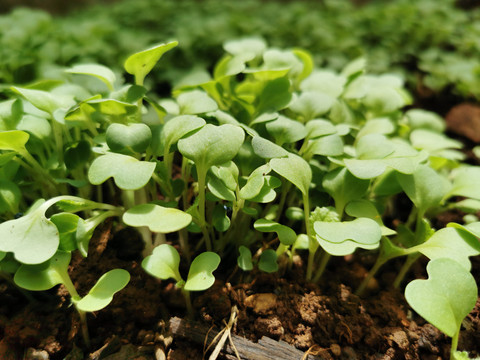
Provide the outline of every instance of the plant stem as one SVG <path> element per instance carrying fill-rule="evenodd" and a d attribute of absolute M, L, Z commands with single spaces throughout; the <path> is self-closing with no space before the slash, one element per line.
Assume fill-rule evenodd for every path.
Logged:
<path fill-rule="evenodd" d="M 418 260 L 421 255 L 421 253 L 413 253 L 408 255 L 406 260 L 396 277 L 394 281 L 393 286 L 394 288 L 398 288 L 401 284 L 412 265 Z"/>
<path fill-rule="evenodd" d="M 330 254 L 325 251 L 322 255 L 320 263 L 316 273 L 313 279 L 313 282 L 316 283 L 319 281 L 325 270 L 329 260 L 330 260 L 331 256 Z"/>
<path fill-rule="evenodd" d="M 315 255 L 319 245 L 313 237 L 311 232 L 310 217 L 310 206 L 309 201 L 308 192 L 305 194 L 303 194 L 304 217 L 306 232 L 309 242 L 309 253 L 307 265 L 306 280 L 309 281 L 312 279 L 314 259 Z"/>
<path fill-rule="evenodd" d="M 389 260 L 387 257 L 382 256 L 382 254 L 380 254 L 377 259 L 374 265 L 355 292 L 355 294 L 359 296 L 363 296 L 364 292 L 370 281 L 375 275 L 381 267 L 382 266 Z"/>
<path fill-rule="evenodd" d="M 457 349 L 459 337 L 460 331 L 460 326 L 452 338 L 451 348 L 450 355 L 450 360 L 455 360 L 455 356 L 454 355 Z"/>
<path fill-rule="evenodd" d="M 206 205 L 205 196 L 205 189 L 206 173 L 205 169 L 197 167 L 198 183 L 198 198 L 199 200 L 198 205 L 200 225 L 201 227 L 205 242 L 207 251 L 212 251 L 212 244 L 209 232 L 207 228 L 205 213 L 205 203 Z"/>
<path fill-rule="evenodd" d="M 190 292 L 183 289 L 182 288 L 182 292 L 184 296 L 186 304 L 187 312 L 188 317 L 193 320 L 194 318 L 194 311 L 191 300 Z"/>

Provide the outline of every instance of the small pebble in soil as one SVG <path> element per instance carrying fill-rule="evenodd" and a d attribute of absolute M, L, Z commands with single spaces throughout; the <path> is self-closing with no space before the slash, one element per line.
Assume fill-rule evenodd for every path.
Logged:
<path fill-rule="evenodd" d="M 266 336 L 277 340 L 284 335 L 285 331 L 280 320 L 277 316 L 272 316 L 268 318 L 257 318 L 255 321 L 255 331 L 259 337 Z"/>
<path fill-rule="evenodd" d="M 335 357 L 337 357 L 341 356 L 342 350 L 339 344 L 333 344 L 330 346 L 330 350 Z"/>
<path fill-rule="evenodd" d="M 37 350 L 32 348 L 28 348 L 25 357 L 22 359 L 27 360 L 49 360 L 49 356 L 46 350 Z"/>
<path fill-rule="evenodd" d="M 261 293 L 259 294 L 255 294 L 248 296 L 245 300 L 245 305 L 248 307 L 253 309 L 253 312 L 259 315 L 264 315 L 271 314 L 275 308 L 277 304 L 277 296 L 272 293 Z"/>

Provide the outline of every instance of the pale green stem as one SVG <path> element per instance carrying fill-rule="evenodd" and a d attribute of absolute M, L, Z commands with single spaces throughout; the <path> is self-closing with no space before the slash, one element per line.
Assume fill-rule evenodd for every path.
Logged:
<path fill-rule="evenodd" d="M 194 311 L 193 306 L 191 300 L 190 292 L 186 290 L 182 289 L 182 292 L 184 296 L 186 305 L 187 313 L 188 317 L 193 320 L 194 318 Z"/>
<path fill-rule="evenodd" d="M 458 346 L 458 343 L 460 331 L 460 326 L 452 338 L 451 348 L 450 355 L 450 360 L 455 360 L 455 356 L 454 356 Z"/>
<path fill-rule="evenodd" d="M 420 258 L 421 254 L 422 253 L 413 253 L 408 255 L 406 260 L 396 277 L 393 283 L 393 288 L 398 288 L 401 284 L 412 265 Z"/>
<path fill-rule="evenodd" d="M 58 160 L 60 164 L 63 164 L 64 160 L 63 147 L 63 134 L 61 125 L 55 120 L 54 119 L 53 114 L 50 114 L 52 121 L 51 120 L 52 126 L 53 135 L 54 137 L 56 146 L 56 150 L 58 154 Z"/>
<path fill-rule="evenodd" d="M 316 283 L 319 281 L 324 272 L 329 261 L 331 257 L 331 255 L 325 251 L 326 252 L 323 252 L 317 271 L 313 279 L 313 282 Z"/>
<path fill-rule="evenodd" d="M 205 213 L 206 196 L 205 191 L 206 171 L 198 167 L 197 166 L 198 184 L 198 198 L 199 200 L 198 205 L 200 221 L 200 225 L 202 229 L 202 233 L 203 233 L 207 251 L 212 251 L 212 244 L 209 232 L 207 228 Z"/>
<path fill-rule="evenodd" d="M 374 265 L 355 292 L 355 294 L 359 296 L 363 296 L 364 292 L 370 281 L 375 275 L 378 271 L 389 259 L 380 255 L 377 259 Z"/>
<path fill-rule="evenodd" d="M 304 217 L 306 232 L 309 242 L 309 253 L 307 265 L 306 280 L 309 281 L 312 279 L 315 254 L 319 246 L 315 238 L 313 237 L 310 222 L 310 208 L 308 192 L 307 194 L 303 194 Z"/>

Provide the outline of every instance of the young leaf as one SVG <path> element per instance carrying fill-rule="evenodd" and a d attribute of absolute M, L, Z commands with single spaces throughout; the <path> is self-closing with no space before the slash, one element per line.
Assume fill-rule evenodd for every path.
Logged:
<path fill-rule="evenodd" d="M 462 266 L 454 260 L 446 258 L 439 258 L 429 262 L 427 266 L 427 271 L 430 277 L 426 280 L 414 280 L 407 285 L 405 291 L 405 297 L 410 306 L 420 315 L 429 322 L 446 334 L 451 337 L 455 336 L 459 332 L 463 320 L 475 306 L 477 299 L 477 288 L 475 280 L 471 274 Z"/>
<path fill-rule="evenodd" d="M 26 132 L 18 130 L 13 130 L 11 131 L 4 131 L 0 132 L 0 150 L 8 150 L 17 152 L 21 153 L 26 151 L 25 146 L 29 139 L 30 135 Z"/>
<path fill-rule="evenodd" d="M 37 108 L 48 113 L 52 115 L 57 109 L 62 108 L 68 108 L 74 105 L 74 101 L 70 97 L 54 95 L 48 92 L 39 90 L 29 89 L 16 87 L 12 87 L 11 89 L 22 96 Z"/>
<path fill-rule="evenodd" d="M 270 141 L 259 136 L 254 136 L 252 139 L 252 146 L 255 154 L 263 158 L 269 159 L 273 158 L 284 157 L 288 156 L 289 152 L 284 149 L 280 146 L 277 145 Z"/>
<path fill-rule="evenodd" d="M 160 139 L 161 149 L 158 150 L 162 153 L 170 153 L 172 145 L 176 144 L 182 137 L 195 130 L 200 128 L 206 124 L 205 120 L 197 116 L 193 115 L 181 115 L 172 118 L 166 122 L 161 131 Z"/>
<path fill-rule="evenodd" d="M 5 179 L 0 179 L 0 213 L 10 212 L 10 213 L 14 214 L 18 213 L 18 208 L 22 195 L 20 188 L 13 182 L 9 180 Z"/>
<path fill-rule="evenodd" d="M 178 141 L 178 148 L 182 155 L 191 160 L 198 166 L 206 170 L 214 165 L 220 165 L 234 158 L 243 143 L 245 137 L 245 133 L 240 127 L 227 124 L 218 126 L 207 124 L 197 132 L 190 136 L 183 138 Z"/>
<path fill-rule="evenodd" d="M 177 281 L 177 283 L 183 281 L 179 272 L 180 257 L 177 250 L 173 246 L 166 244 L 161 244 L 153 250 L 152 255 L 147 256 L 142 262 L 142 266 L 145 271 L 151 275 L 163 280 L 169 279 L 171 278 Z"/>
<path fill-rule="evenodd" d="M 107 67 L 102 65 L 96 64 L 78 64 L 69 69 L 66 70 L 67 73 L 87 75 L 93 76 L 97 78 L 107 85 L 108 88 L 111 92 L 114 88 L 114 84 L 116 80 L 115 74 Z"/>
<path fill-rule="evenodd" d="M 153 68 L 165 52 L 166 52 L 178 45 L 178 41 L 173 41 L 165 44 L 161 44 L 140 52 L 134 54 L 129 57 L 125 62 L 124 67 L 127 72 L 135 76 L 137 86 L 138 85 L 142 85 L 145 77 Z"/>
<path fill-rule="evenodd" d="M 289 227 L 270 220 L 264 219 L 258 219 L 254 224 L 254 228 L 259 231 L 264 232 L 276 232 L 281 243 L 285 245 L 292 245 L 295 241 L 297 237 L 296 232 Z"/>
<path fill-rule="evenodd" d="M 123 222 L 128 225 L 136 227 L 147 226 L 152 232 L 165 233 L 174 232 L 184 228 L 190 224 L 192 220 L 192 216 L 189 214 L 175 208 L 170 208 L 164 207 L 154 204 L 140 204 L 128 209 L 123 215 Z"/>
<path fill-rule="evenodd" d="M 207 289 L 213 285 L 215 279 L 212 273 L 216 270 L 221 261 L 220 256 L 215 253 L 211 252 L 204 252 L 196 257 L 193 261 L 190 267 L 187 279 L 184 288 L 187 291 L 202 291 Z"/>
<path fill-rule="evenodd" d="M 294 143 L 306 137 L 307 133 L 304 125 L 297 121 L 288 118 L 284 116 L 279 116 L 276 120 L 271 121 L 266 124 L 267 131 L 275 138 L 275 143 L 280 146 L 286 143 Z"/>
<path fill-rule="evenodd" d="M 269 273 L 272 273 L 277 271 L 278 269 L 277 256 L 276 252 L 272 249 L 265 249 L 260 256 L 258 264 L 258 268 L 262 271 Z"/>
<path fill-rule="evenodd" d="M 305 91 L 290 105 L 290 109 L 294 112 L 300 114 L 301 121 L 305 123 L 319 116 L 324 114 L 329 111 L 335 102 L 335 98 L 327 94 L 321 92 Z"/>
<path fill-rule="evenodd" d="M 133 157 L 125 155 L 112 153 L 108 153 L 97 158 L 93 161 L 88 171 L 88 178 L 91 184 L 96 185 L 101 184 L 111 177 L 113 177 L 115 182 L 118 187 L 124 190 L 136 190 L 145 186 L 150 179 L 157 165 L 153 162 L 140 161 Z"/>
<path fill-rule="evenodd" d="M 252 256 L 251 251 L 246 247 L 242 245 L 242 246 L 239 247 L 239 252 L 240 254 L 237 259 L 237 264 L 242 270 L 246 271 L 250 271 L 253 269 Z"/>
<path fill-rule="evenodd" d="M 309 164 L 302 158 L 297 155 L 290 153 L 288 157 L 280 158 L 275 158 L 270 160 L 270 165 L 274 171 L 285 178 L 289 181 L 293 183 L 305 196 L 308 194 L 309 187 L 312 180 L 312 172 Z"/>
<path fill-rule="evenodd" d="M 75 305 L 80 311 L 91 312 L 100 310 L 107 306 L 113 299 L 113 296 L 127 285 L 130 279 L 130 274 L 125 269 L 113 269 L 102 275 L 100 278 L 85 297 L 75 303 Z"/>
<path fill-rule="evenodd" d="M 60 240 L 59 249 L 66 251 L 73 251 L 77 249 L 77 241 L 76 237 L 77 227 L 80 217 L 74 214 L 68 213 L 59 213 L 51 216 L 50 220 L 54 223 L 58 230 Z"/>
<path fill-rule="evenodd" d="M 152 139 L 152 133 L 150 129 L 146 124 L 140 123 L 135 123 L 126 125 L 117 123 L 113 123 L 106 129 L 106 141 L 110 149 L 115 152 L 121 152 L 125 151 L 137 153 L 143 153 L 149 145 Z"/>
<path fill-rule="evenodd" d="M 41 205 L 32 211 L 17 219 L 7 221 L 0 224 L 0 251 L 13 252 L 16 259 L 20 262 L 26 264 L 39 264 L 44 262 L 51 258 L 57 250 L 59 245 L 59 237 L 58 230 L 54 223 L 49 220 L 45 217 L 45 212 L 47 208 Z"/>
<path fill-rule="evenodd" d="M 21 265 L 15 274 L 14 281 L 17 285 L 25 289 L 33 291 L 44 291 L 64 282 L 62 275 L 63 274 L 67 273 L 69 264 L 71 259 L 71 255 L 70 252 L 62 251 L 58 251 L 51 259 L 44 263 L 37 265 L 27 265 L 25 264 Z"/>
<path fill-rule="evenodd" d="M 199 90 L 193 90 L 191 91 L 185 92 L 179 95 L 177 99 L 178 104 L 180 109 L 180 114 L 185 115 L 192 115 L 210 112 L 217 111 L 218 107 L 217 103 L 204 92 Z"/>

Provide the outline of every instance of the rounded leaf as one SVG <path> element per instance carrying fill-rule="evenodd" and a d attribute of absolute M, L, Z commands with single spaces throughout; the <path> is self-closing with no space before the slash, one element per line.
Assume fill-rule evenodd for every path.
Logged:
<path fill-rule="evenodd" d="M 215 279 L 212 273 L 216 270 L 221 260 L 219 255 L 215 253 L 211 252 L 204 252 L 196 257 L 191 264 L 187 279 L 184 288 L 187 291 L 202 291 L 207 289 L 211 287 L 214 283 Z"/>
<path fill-rule="evenodd" d="M 308 194 L 309 187 L 312 180 L 312 172 L 310 166 L 307 161 L 295 154 L 289 153 L 287 157 L 279 158 L 275 158 L 270 160 L 270 165 L 273 170 L 279 174 L 295 185 L 304 195 Z"/>
<path fill-rule="evenodd" d="M 241 269 L 245 271 L 249 271 L 253 269 L 252 256 L 251 251 L 246 247 L 242 245 L 242 246 L 239 247 L 239 255 L 237 258 L 237 264 Z"/>
<path fill-rule="evenodd" d="M 75 305 L 80 311 L 91 312 L 100 310 L 107 306 L 113 300 L 113 296 L 127 285 L 130 279 L 130 274 L 125 269 L 115 269 L 109 271 L 103 275 L 101 277 L 85 297 L 75 303 Z"/>
<path fill-rule="evenodd" d="M 106 129 L 106 141 L 110 149 L 115 152 L 130 151 L 138 153 L 143 153 L 149 145 L 152 139 L 152 133 L 150 129 L 146 124 L 140 123 L 135 123 L 126 125 L 117 123 L 113 123 Z"/>
<path fill-rule="evenodd" d="M 285 245 L 292 245 L 295 241 L 297 237 L 296 232 L 289 227 L 270 220 L 264 219 L 258 219 L 254 224 L 254 228 L 259 231 L 264 232 L 276 232 L 281 243 Z"/>
<path fill-rule="evenodd" d="M 277 256 L 276 252 L 272 249 L 268 249 L 264 251 L 263 251 L 259 258 L 258 267 L 260 270 L 268 273 L 272 273 L 277 271 L 278 269 Z"/>
<path fill-rule="evenodd" d="M 177 250 L 173 246 L 166 244 L 162 244 L 154 249 L 151 255 L 147 256 L 142 262 L 142 266 L 145 271 L 151 275 L 163 280 L 172 278 L 178 282 L 183 281 L 179 272 L 180 257 Z"/>
<path fill-rule="evenodd" d="M 105 66 L 98 64 L 78 64 L 69 69 L 66 70 L 67 73 L 86 75 L 94 76 L 106 84 L 109 90 L 113 90 L 115 81 L 116 81 L 116 77 L 112 70 Z"/>
<path fill-rule="evenodd" d="M 168 233 L 177 231 L 186 227 L 191 223 L 192 219 L 191 215 L 175 208 L 170 208 L 164 207 L 154 204 L 141 204 L 128 209 L 123 215 L 123 222 L 128 225 L 138 227 L 147 226 L 152 232 L 163 233 Z"/>

